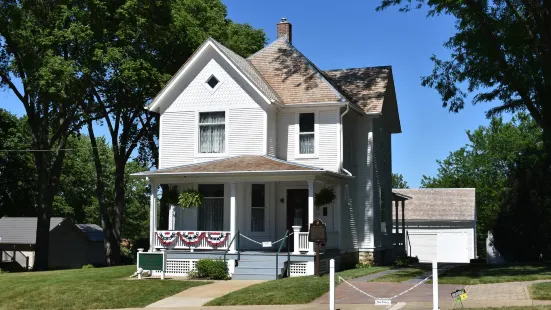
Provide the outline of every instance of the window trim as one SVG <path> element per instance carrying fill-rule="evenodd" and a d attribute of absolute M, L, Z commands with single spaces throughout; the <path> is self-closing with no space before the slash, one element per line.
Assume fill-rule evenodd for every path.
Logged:
<path fill-rule="evenodd" d="M 229 109 L 218 109 L 212 108 L 214 109 L 201 110 L 197 111 L 195 117 L 195 137 L 194 156 L 202 158 L 213 158 L 226 157 L 228 153 L 228 147 L 229 125 Z M 224 127 L 225 125 L 224 147 L 225 151 L 222 153 L 201 153 L 200 150 L 200 113 L 211 113 L 213 112 L 225 112 L 225 118 Z"/>
<path fill-rule="evenodd" d="M 208 78 L 204 80 L 204 82 L 202 84 L 205 89 L 211 94 L 214 94 L 219 88 L 223 83 L 223 80 L 218 76 L 213 73 L 209 75 L 208 74 Z M 217 85 L 213 88 L 208 84 L 208 81 L 214 76 L 218 81 Z"/>
<path fill-rule="evenodd" d="M 295 159 L 315 159 L 319 158 L 319 111 L 302 111 L 296 113 L 295 118 Z M 300 114 L 314 114 L 314 153 L 310 154 L 300 154 Z"/>
<path fill-rule="evenodd" d="M 246 217 L 246 230 L 253 236 L 268 236 L 271 234 L 270 219 L 271 206 L 270 205 L 270 188 L 269 183 L 263 182 L 252 182 L 247 184 L 246 191 L 246 204 L 247 208 Z M 264 231 L 260 232 L 259 231 L 253 232 L 251 223 L 252 219 L 252 184 L 259 184 L 264 185 L 265 196 L 264 213 Z"/>

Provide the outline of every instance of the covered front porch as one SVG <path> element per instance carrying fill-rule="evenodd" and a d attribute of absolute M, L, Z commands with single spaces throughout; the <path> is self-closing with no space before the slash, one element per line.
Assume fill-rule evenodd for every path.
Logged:
<path fill-rule="evenodd" d="M 342 200 L 342 188 L 349 177 L 320 169 L 286 162 L 265 156 L 241 156 L 232 158 L 138 174 L 148 178 L 152 189 L 150 205 L 150 251 L 168 250 L 168 259 L 189 260 L 189 270 L 193 267 L 193 260 L 223 256 L 233 259 L 249 254 L 271 256 L 280 256 L 283 263 L 292 256 L 292 260 L 309 264 L 307 274 L 313 274 L 313 257 L 315 253 L 315 245 L 307 240 L 309 225 L 316 218 L 322 219 L 327 226 L 328 241 L 319 249 L 325 253 L 338 252 L 340 242 L 340 211 Z M 166 184 L 180 192 L 189 189 L 198 190 L 203 198 L 200 207 L 184 208 L 171 204 L 168 219 L 168 230 L 159 230 L 157 224 L 159 201 L 159 184 Z M 314 204 L 315 193 L 325 187 L 333 188 L 336 198 L 332 204 L 316 208 Z M 230 273 L 240 271 L 234 269 L 230 262 Z"/>

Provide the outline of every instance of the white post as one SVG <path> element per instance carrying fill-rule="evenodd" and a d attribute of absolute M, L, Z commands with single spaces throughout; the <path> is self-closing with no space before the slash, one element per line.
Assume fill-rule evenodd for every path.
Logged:
<path fill-rule="evenodd" d="M 235 182 L 231 182 L 231 187 L 230 208 L 230 238 L 234 238 L 236 234 L 236 184 Z M 230 247 L 230 249 L 229 253 L 236 253 L 236 241 L 234 241 Z"/>
<path fill-rule="evenodd" d="M 314 219 L 314 184 L 313 180 L 308 180 L 308 230 L 310 224 L 313 223 Z M 312 255 L 315 254 L 314 248 L 314 244 L 313 242 L 309 242 L 308 250 L 308 254 Z"/>
<path fill-rule="evenodd" d="M 439 310 L 439 302 L 438 297 L 439 299 L 438 292 L 438 271 L 437 260 L 433 260 L 432 264 L 433 280 L 433 310 Z"/>
<path fill-rule="evenodd" d="M 144 249 L 143 248 L 139 248 L 138 250 L 137 259 L 137 263 L 138 269 L 137 267 L 138 279 L 141 280 L 142 278 L 142 276 L 143 268 L 141 273 L 140 271 L 139 264 L 140 257 L 139 253 L 143 252 Z"/>
<path fill-rule="evenodd" d="M 293 250 L 292 254 L 294 255 L 298 255 L 300 254 L 299 247 L 299 234 L 301 227 L 302 226 L 292 226 L 293 230 Z"/>
<path fill-rule="evenodd" d="M 176 210 L 174 205 L 170 205 L 169 214 L 169 219 L 168 217 L 169 222 L 168 227 L 169 230 L 175 230 L 175 224 Z"/>
<path fill-rule="evenodd" d="M 330 284 L 330 288 L 329 305 L 329 309 L 331 310 L 335 310 L 335 261 L 334 259 L 330 259 L 330 264 L 329 268 L 330 274 L 330 280 L 329 278 Z"/>
<path fill-rule="evenodd" d="M 166 253 L 165 249 L 162 249 L 163 259 L 163 263 L 161 275 L 161 280 L 165 280 L 166 263 Z"/>
<path fill-rule="evenodd" d="M 157 192 L 158 188 L 157 183 L 152 180 L 150 180 L 150 188 L 151 192 L 150 199 L 150 245 L 149 252 L 154 252 L 155 248 L 155 243 L 156 239 L 155 232 L 157 228 L 156 221 L 156 217 L 157 211 L 156 213 L 157 197 Z"/>

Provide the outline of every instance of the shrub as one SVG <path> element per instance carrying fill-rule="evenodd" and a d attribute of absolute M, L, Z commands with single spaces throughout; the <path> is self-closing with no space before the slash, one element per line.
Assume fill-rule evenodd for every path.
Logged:
<path fill-rule="evenodd" d="M 132 250 L 128 248 L 121 245 L 120 247 L 121 263 L 121 264 L 126 265 L 136 264 L 135 263 L 135 258 Z"/>
<path fill-rule="evenodd" d="M 85 264 L 87 265 L 83 265 L 82 268 L 83 269 L 95 268 L 94 265 L 90 264 Z"/>
<path fill-rule="evenodd" d="M 478 258 L 476 259 L 472 259 L 470 260 L 470 264 L 486 264 L 486 259 L 482 258 Z"/>
<path fill-rule="evenodd" d="M 206 278 L 214 280 L 224 280 L 228 279 L 228 273 L 227 269 L 226 262 L 222 260 L 202 259 L 197 262 L 196 266 L 197 272 L 197 278 Z"/>
<path fill-rule="evenodd" d="M 393 265 L 399 267 L 403 267 L 419 263 L 419 260 L 417 256 L 415 257 L 406 256 L 404 257 L 399 257 L 394 261 Z"/>

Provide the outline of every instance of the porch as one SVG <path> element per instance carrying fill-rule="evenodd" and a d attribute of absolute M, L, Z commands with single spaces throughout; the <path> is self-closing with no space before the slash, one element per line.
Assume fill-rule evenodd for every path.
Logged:
<path fill-rule="evenodd" d="M 340 210 L 342 202 L 342 187 L 348 176 L 342 175 L 316 168 L 290 163 L 265 156 L 242 156 L 199 164 L 136 174 L 148 177 L 152 189 L 150 205 L 150 251 L 168 251 L 168 265 L 177 264 L 181 274 L 193 269 L 195 262 L 201 258 L 226 258 L 229 263 L 229 271 L 233 278 L 244 273 L 252 275 L 254 279 L 259 279 L 263 273 L 276 274 L 274 270 L 260 270 L 261 265 L 275 266 L 283 263 L 281 272 L 293 270 L 293 264 L 300 264 L 305 276 L 314 273 L 315 244 L 307 241 L 309 225 L 316 218 L 322 219 L 327 226 L 328 241 L 320 249 L 322 253 L 338 252 L 340 241 Z M 203 205 L 185 209 L 177 205 L 170 205 L 168 230 L 159 230 L 157 221 L 159 200 L 159 184 L 166 184 L 180 192 L 189 189 L 199 190 L 203 198 Z M 314 202 L 315 193 L 325 187 L 333 187 L 336 198 L 332 204 L 315 209 Z M 253 258 L 248 264 L 242 257 Z M 228 171 L 221 171 L 220 161 Z"/>

